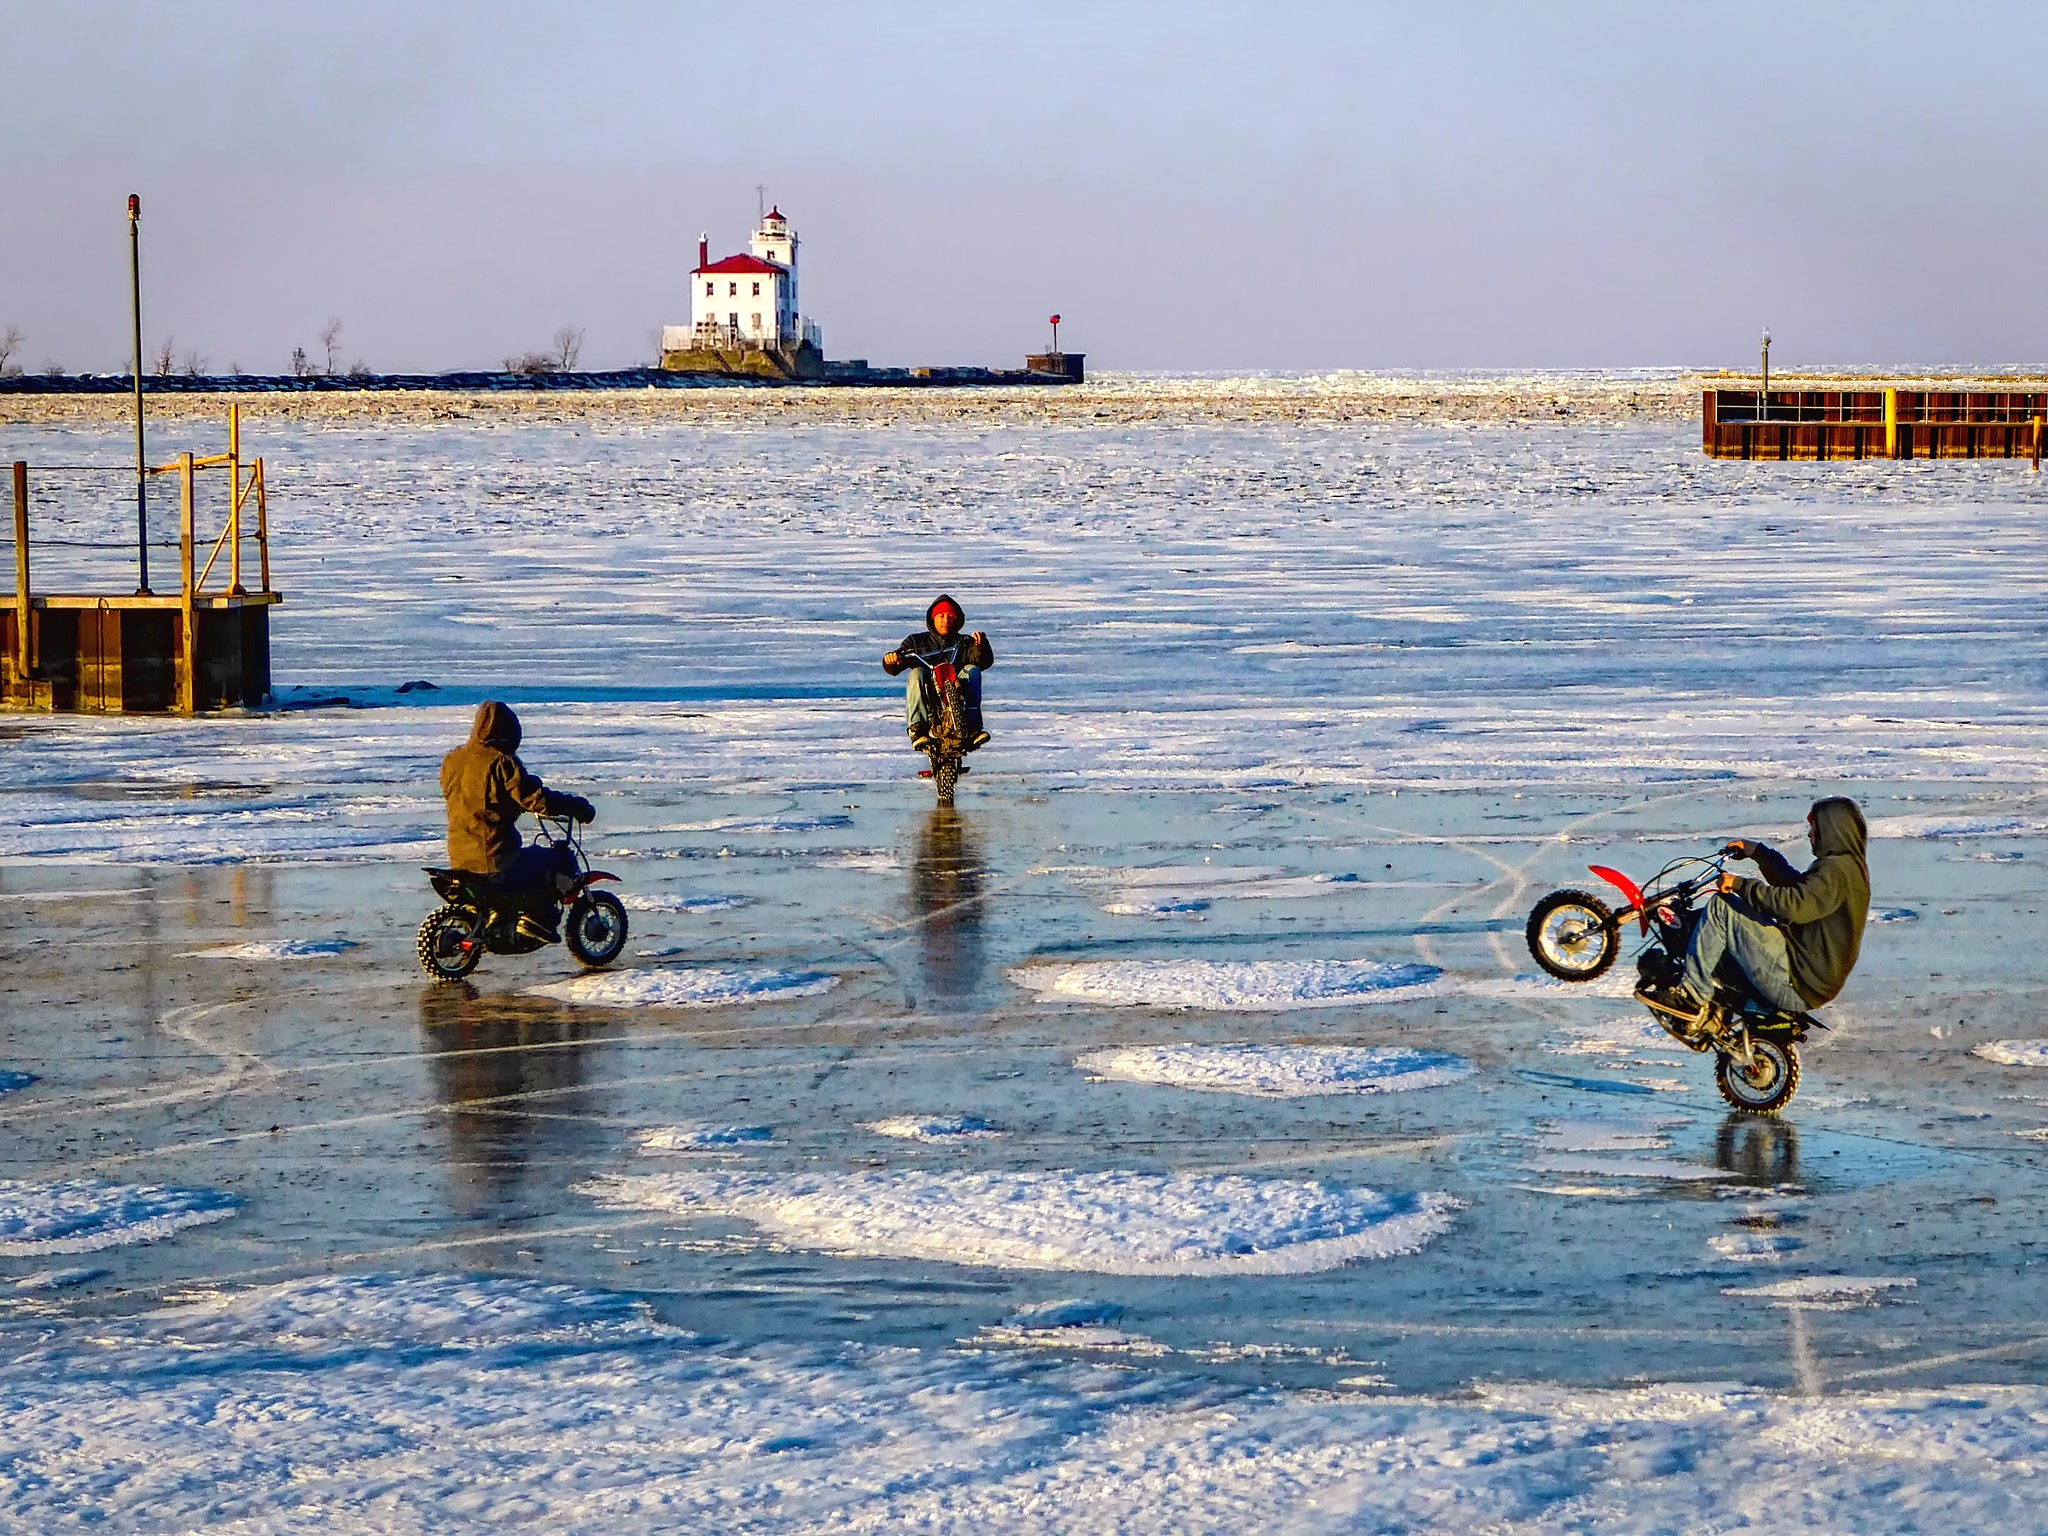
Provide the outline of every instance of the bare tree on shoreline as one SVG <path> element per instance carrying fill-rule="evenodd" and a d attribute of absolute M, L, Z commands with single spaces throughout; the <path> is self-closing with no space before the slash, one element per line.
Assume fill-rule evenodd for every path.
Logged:
<path fill-rule="evenodd" d="M 22 369 L 11 360 L 27 337 L 18 325 L 9 323 L 0 329 L 0 377 L 10 377 L 19 375 Z"/>
<path fill-rule="evenodd" d="M 335 376 L 339 369 L 339 340 L 345 325 L 339 316 L 330 315 L 318 338 L 324 353 L 324 374 L 329 377 Z"/>
<path fill-rule="evenodd" d="M 552 340 L 551 360 L 557 365 L 557 371 L 566 372 L 575 370 L 579 361 L 585 333 L 583 328 L 565 324 L 555 334 Z"/>
<path fill-rule="evenodd" d="M 172 374 L 176 361 L 176 347 L 174 335 L 166 335 L 154 355 L 151 372 L 156 376 L 167 377 Z"/>

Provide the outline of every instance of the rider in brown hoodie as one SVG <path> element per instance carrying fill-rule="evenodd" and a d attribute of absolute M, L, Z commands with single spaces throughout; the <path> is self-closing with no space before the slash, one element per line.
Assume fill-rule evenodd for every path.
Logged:
<path fill-rule="evenodd" d="M 522 811 L 586 822 L 594 820 L 594 807 L 583 797 L 552 791 L 526 769 L 516 754 L 523 734 L 515 712 L 503 702 L 486 701 L 477 708 L 469 741 L 445 756 L 439 777 L 448 812 L 448 850 L 452 868 L 495 878 L 510 900 L 532 897 L 538 911 L 520 913 L 516 925 L 527 936 L 552 942 L 553 899 L 541 901 L 551 877 L 561 873 L 574 874 L 574 862 L 565 849 L 544 843 L 525 847 L 517 825 Z"/>

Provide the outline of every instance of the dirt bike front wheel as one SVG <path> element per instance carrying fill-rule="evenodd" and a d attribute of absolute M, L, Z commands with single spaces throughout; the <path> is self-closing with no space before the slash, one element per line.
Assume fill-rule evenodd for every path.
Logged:
<path fill-rule="evenodd" d="M 437 981 L 448 982 L 460 981 L 476 969 L 484 953 L 481 914 L 472 908 L 449 905 L 432 912 L 421 925 L 417 940 L 417 955 L 422 968 Z"/>
<path fill-rule="evenodd" d="M 586 891 L 571 904 L 564 929 L 565 943 L 571 954 L 584 966 L 594 968 L 610 965 L 619 957 L 628 939 L 628 920 L 622 902 L 609 891 Z"/>
<path fill-rule="evenodd" d="M 961 765 L 956 758 L 941 758 L 935 756 L 932 776 L 936 790 L 937 804 L 950 806 L 954 801 L 954 794 Z"/>
<path fill-rule="evenodd" d="M 1599 977 L 1612 965 L 1620 949 L 1619 926 L 1612 912 L 1594 896 L 1578 890 L 1560 890 L 1544 897 L 1532 910 L 1525 931 L 1527 947 L 1539 966 L 1552 977 L 1569 982 L 1585 982 Z"/>
<path fill-rule="evenodd" d="M 1735 1057 L 1725 1053 L 1717 1055 L 1716 1082 L 1725 1101 L 1738 1111 L 1757 1115 L 1775 1113 L 1796 1095 L 1800 1079 L 1800 1063 L 1796 1046 L 1752 1035 L 1750 1043 L 1753 1065 L 1745 1069 Z"/>

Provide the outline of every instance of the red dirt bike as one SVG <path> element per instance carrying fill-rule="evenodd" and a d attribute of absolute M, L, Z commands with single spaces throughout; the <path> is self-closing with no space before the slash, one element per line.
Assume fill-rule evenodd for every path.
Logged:
<path fill-rule="evenodd" d="M 918 775 L 933 780 L 939 805 L 952 805 L 957 778 L 970 770 L 963 758 L 969 737 L 966 706 L 955 667 L 947 662 L 929 663 L 908 652 L 904 658 L 925 669 L 930 707 L 928 723 L 931 746 L 928 754 L 930 766 Z"/>
<path fill-rule="evenodd" d="M 1742 1113 L 1771 1114 L 1791 1101 L 1801 1080 L 1798 1047 L 1810 1030 L 1827 1028 L 1809 1013 L 1781 1010 L 1755 994 L 1733 959 L 1725 959 L 1715 975 L 1716 990 L 1704 1019 L 1692 1024 L 1660 1009 L 1650 993 L 1674 984 L 1682 974 L 1689 943 L 1706 899 L 1714 894 L 1726 862 L 1736 850 L 1732 844 L 1709 858 L 1683 857 L 1665 865 L 1644 889 L 1618 870 L 1592 865 L 1588 870 L 1621 892 L 1627 904 L 1614 910 L 1586 891 L 1557 890 L 1538 901 L 1524 930 L 1531 955 L 1546 973 L 1565 982 L 1588 982 L 1607 972 L 1619 953 L 1622 923 L 1633 919 L 1647 941 L 1637 953 L 1637 997 L 1667 1033 L 1693 1051 L 1716 1053 L 1716 1082 L 1725 1101 Z"/>
<path fill-rule="evenodd" d="M 460 870 L 429 868 L 424 872 L 446 905 L 427 916 L 418 933 L 417 952 L 421 966 L 438 981 L 457 982 L 474 971 L 485 953 L 522 954 L 537 950 L 550 941 L 520 932 L 516 922 L 522 912 L 535 913 L 554 906 L 565 908 L 561 940 L 580 963 L 593 969 L 614 963 L 628 940 L 628 920 L 621 900 L 610 892 L 590 889 L 595 883 L 618 880 L 616 875 L 590 868 L 574 823 L 566 818 L 539 817 L 543 835 L 556 850 L 568 852 L 575 873 L 555 876 L 552 891 L 508 893 L 493 878 Z"/>

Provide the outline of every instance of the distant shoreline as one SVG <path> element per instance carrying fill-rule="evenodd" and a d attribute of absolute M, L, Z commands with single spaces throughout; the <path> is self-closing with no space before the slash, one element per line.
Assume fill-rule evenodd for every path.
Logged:
<path fill-rule="evenodd" d="M 586 379 L 636 381 L 555 388 L 450 388 L 448 376 L 435 376 L 432 387 L 374 390 L 346 387 L 347 380 L 296 391 L 250 391 L 186 387 L 156 393 L 145 379 L 150 421 L 219 420 L 233 403 L 252 427 L 265 421 L 421 425 L 462 422 L 517 424 L 578 423 L 636 425 L 676 422 L 736 427 L 796 423 L 882 426 L 900 422 L 1035 423 L 1076 426 L 1241 422 L 1559 426 L 1698 423 L 1703 388 L 1755 386 L 1755 375 L 1642 370 L 1411 374 L 1098 375 L 1081 384 L 978 384 L 961 386 L 926 380 L 893 385 L 777 384 L 631 370 Z M 131 419 L 129 386 L 93 394 L 0 389 L 0 425 L 114 427 Z M 1922 380 L 1920 387 L 2011 387 L 2020 376 L 1987 371 L 1973 374 L 1776 374 L 1786 388 L 1851 388 Z M 678 382 L 638 383 L 643 372 Z"/>

